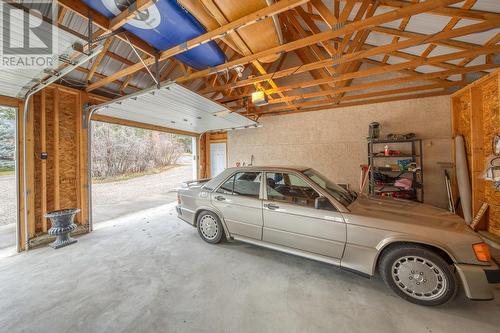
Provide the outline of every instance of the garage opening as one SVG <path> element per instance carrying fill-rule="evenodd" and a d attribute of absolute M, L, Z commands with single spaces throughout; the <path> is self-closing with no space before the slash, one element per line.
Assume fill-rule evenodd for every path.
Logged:
<path fill-rule="evenodd" d="M 196 140 L 190 136 L 170 133 L 97 121 L 92 121 L 92 192 L 93 222 L 97 223 L 110 220 L 141 211 L 168 204 L 176 201 L 176 191 L 182 183 L 196 178 L 196 165 L 194 161 L 195 144 Z"/>
<path fill-rule="evenodd" d="M 16 173 L 15 169 L 16 159 L 16 108 L 8 107 L 0 105 L 0 199 L 0 252 L 10 248 L 14 248 L 16 243 L 17 200 L 16 197 Z"/>

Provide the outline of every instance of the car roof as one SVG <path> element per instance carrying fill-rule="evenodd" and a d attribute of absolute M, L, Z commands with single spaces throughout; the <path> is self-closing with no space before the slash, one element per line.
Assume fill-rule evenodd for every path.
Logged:
<path fill-rule="evenodd" d="M 241 167 L 231 167 L 226 169 L 203 185 L 203 188 L 208 189 L 213 189 L 217 187 L 221 182 L 232 174 L 239 171 L 253 171 L 257 172 L 262 171 L 270 171 L 293 172 L 303 172 L 311 168 L 307 167 L 291 166 L 243 166 Z"/>
<path fill-rule="evenodd" d="M 306 170 L 311 169 L 310 167 L 298 166 L 289 166 L 277 165 L 265 166 L 261 166 L 255 165 L 257 166 L 249 166 L 233 167 L 227 168 L 233 171 L 241 170 L 248 171 L 266 171 L 270 170 L 275 171 L 294 171 L 303 172 Z"/>

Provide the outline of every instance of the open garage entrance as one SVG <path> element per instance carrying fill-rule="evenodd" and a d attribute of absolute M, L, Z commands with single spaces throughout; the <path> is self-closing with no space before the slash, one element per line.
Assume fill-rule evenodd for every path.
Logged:
<path fill-rule="evenodd" d="M 176 201 L 176 191 L 182 183 L 196 178 L 196 166 L 194 158 L 196 149 L 196 139 L 190 136 L 129 126 L 93 121 L 92 126 L 92 206 L 93 222 L 97 223 L 167 204 Z"/>
<path fill-rule="evenodd" d="M 177 197 L 176 190 L 180 188 L 183 182 L 200 178 L 209 178 L 223 171 L 227 165 L 227 133 L 219 130 L 253 127 L 257 124 L 249 119 L 229 112 L 224 107 L 186 89 L 174 83 L 168 83 L 158 88 L 147 89 L 130 96 L 107 101 L 89 108 L 90 120 L 90 157 L 91 197 L 89 210 L 91 215 L 90 227 L 92 231 L 94 224 L 176 202 Z"/>
<path fill-rule="evenodd" d="M 15 168 L 16 162 L 16 108 L 0 105 L 0 252 L 8 248 L 14 248 L 16 243 L 17 200 L 16 197 L 16 172 Z"/>

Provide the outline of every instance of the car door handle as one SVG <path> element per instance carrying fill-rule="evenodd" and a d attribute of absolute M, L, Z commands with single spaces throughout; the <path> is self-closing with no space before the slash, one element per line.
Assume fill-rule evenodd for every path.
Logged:
<path fill-rule="evenodd" d="M 266 204 L 265 207 L 271 210 L 275 210 L 279 209 L 279 206 L 274 204 L 268 203 L 270 204 Z"/>
<path fill-rule="evenodd" d="M 224 201 L 227 199 L 225 197 L 221 196 L 217 196 L 214 198 L 218 201 Z"/>

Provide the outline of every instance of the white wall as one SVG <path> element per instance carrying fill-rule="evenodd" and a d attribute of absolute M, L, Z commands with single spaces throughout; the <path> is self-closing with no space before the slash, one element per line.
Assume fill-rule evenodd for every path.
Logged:
<path fill-rule="evenodd" d="M 367 146 L 368 124 L 377 120 L 381 125 L 381 134 L 414 132 L 424 140 L 424 179 L 425 203 L 447 208 L 446 192 L 441 170 L 436 162 L 448 162 L 452 161 L 451 148 L 451 126 L 449 97 L 441 96 L 421 99 L 392 102 L 278 116 L 261 118 L 262 128 L 232 131 L 228 133 L 228 155 L 229 166 L 234 166 L 236 162 L 249 163 L 252 155 L 254 155 L 254 165 L 300 165 L 314 168 L 338 183 L 349 183 L 353 189 L 359 189 L 360 164 L 367 164 Z"/>

